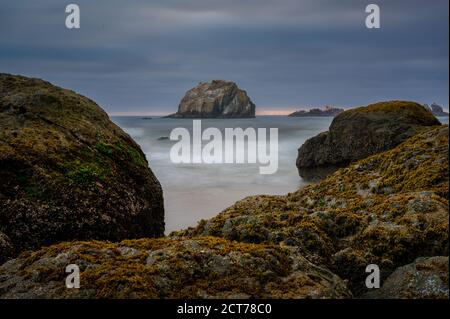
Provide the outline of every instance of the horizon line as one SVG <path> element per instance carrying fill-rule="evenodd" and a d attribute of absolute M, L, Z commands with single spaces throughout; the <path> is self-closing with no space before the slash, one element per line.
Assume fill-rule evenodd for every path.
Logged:
<path fill-rule="evenodd" d="M 160 117 L 167 116 L 174 113 L 167 112 L 169 113 L 163 113 L 155 112 L 157 113 L 149 112 L 134 111 L 126 112 L 110 112 L 106 111 L 108 115 L 113 116 L 155 116 Z M 280 116 L 287 115 L 288 115 L 298 110 L 299 109 L 295 110 L 271 110 L 256 112 L 255 116 L 280 115 Z"/>
<path fill-rule="evenodd" d="M 110 112 L 105 110 L 108 115 L 111 116 L 149 116 L 162 117 L 167 116 L 174 113 L 172 112 L 163 113 L 155 112 L 156 113 L 151 112 L 135 111 L 131 111 L 127 112 L 127 111 L 118 112 L 114 111 Z M 256 111 L 255 116 L 286 116 L 294 112 L 301 110 L 309 110 L 314 107 L 309 108 L 305 108 L 287 109 L 277 109 Z M 351 109 L 353 107 L 346 107 L 332 106 L 337 108 L 341 108 L 345 110 Z M 449 108 L 443 107 L 444 112 L 449 113 Z"/>

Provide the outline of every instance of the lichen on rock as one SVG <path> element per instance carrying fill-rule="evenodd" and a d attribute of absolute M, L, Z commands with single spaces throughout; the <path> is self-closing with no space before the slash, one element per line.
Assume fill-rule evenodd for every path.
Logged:
<path fill-rule="evenodd" d="M 164 231 L 164 212 L 161 186 L 149 167 L 145 156 L 138 145 L 123 131 L 110 120 L 107 115 L 95 102 L 72 91 L 57 87 L 43 80 L 5 74 L 0 74 L 0 190 L 0 232 L 7 236 L 16 253 L 60 241 L 77 239 L 82 240 L 97 239 L 120 240 L 127 238 L 162 236 Z M 2 249 L 0 255 L 7 253 Z"/>
<path fill-rule="evenodd" d="M 318 170 L 326 168 L 337 168 L 345 166 L 352 162 L 392 148 L 416 134 L 426 127 L 440 125 L 439 121 L 424 107 L 418 103 L 406 101 L 386 101 L 348 110 L 341 113 L 334 118 L 328 132 L 323 132 L 305 142 L 299 149 L 296 163 L 301 176 L 307 178 Z"/>
<path fill-rule="evenodd" d="M 449 260 L 448 256 L 435 256 L 426 258 L 418 258 L 413 263 L 397 268 L 386 280 L 380 289 L 374 289 L 364 295 L 364 298 L 378 298 L 427 299 L 449 299 Z"/>
<path fill-rule="evenodd" d="M 1 263 L 6 259 L 9 257 L 13 256 L 14 252 L 14 248 L 9 237 L 4 234 L 5 233 L 0 232 L 0 263 Z"/>
<path fill-rule="evenodd" d="M 17 258 L 9 260 L 0 266 L 0 298 L 349 298 L 353 297 L 402 298 L 448 298 L 449 173 L 448 126 L 435 125 L 433 117 L 421 118 L 408 101 L 375 105 L 340 114 L 382 121 L 386 113 L 403 114 L 402 124 L 411 125 L 394 144 L 382 143 L 372 150 L 383 152 L 355 161 L 321 181 L 283 196 L 251 196 L 237 202 L 214 218 L 200 221 L 198 226 L 175 232 L 164 238 L 121 239 L 160 236 L 163 230 L 162 191 L 141 150 L 131 138 L 111 122 L 103 111 L 93 102 L 70 91 L 57 88 L 44 81 L 1 74 L 0 79 L 0 125 L 5 128 L 0 133 L 0 205 L 0 261 L 24 250 Z M 365 267 L 373 262 L 381 268 L 382 289 L 369 293 L 365 286 Z M 81 289 L 65 289 L 65 266 L 77 264 L 81 271 Z M 320 135 L 326 140 L 327 133 Z"/>
<path fill-rule="evenodd" d="M 272 245 L 257 245 L 234 242 L 212 237 L 183 239 L 151 239 L 127 240 L 119 243 L 97 242 L 75 242 L 58 244 L 33 252 L 23 253 L 19 258 L 9 261 L 0 267 L 0 298 L 350 298 L 351 294 L 342 280 L 328 270 L 314 265 L 293 250 Z M 80 289 L 65 289 L 65 267 L 69 264 L 80 266 Z"/>
<path fill-rule="evenodd" d="M 349 286 L 357 296 L 365 292 L 365 267 L 373 262 L 382 266 L 382 278 L 386 278 L 395 268 L 408 263 L 421 256 L 448 255 L 448 249 L 448 126 L 430 128 L 410 138 L 392 150 L 377 154 L 341 169 L 320 183 L 307 186 L 285 196 L 252 196 L 238 202 L 210 220 L 203 220 L 194 228 L 172 233 L 172 236 L 216 236 L 244 242 L 272 244 L 297 247 L 310 261 L 327 266 L 342 278 L 349 280 Z"/>

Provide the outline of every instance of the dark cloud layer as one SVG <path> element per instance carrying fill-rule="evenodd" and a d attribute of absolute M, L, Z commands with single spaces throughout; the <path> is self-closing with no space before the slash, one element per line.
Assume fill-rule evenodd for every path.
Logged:
<path fill-rule="evenodd" d="M 369 30 L 364 27 L 365 6 L 372 1 L 324 0 L 164 0 L 155 1 L 133 0 L 73 1 L 81 7 L 81 30 L 69 30 L 65 28 L 65 7 L 70 1 L 31 0 L 13 1 L 0 0 L 0 71 L 44 78 L 59 85 L 73 89 L 96 100 L 109 112 L 169 113 L 175 110 L 184 92 L 198 82 L 217 78 L 233 80 L 246 89 L 260 109 L 276 109 L 283 110 L 302 106 L 331 104 L 343 106 L 361 105 L 380 100 L 395 99 L 407 99 L 430 103 L 435 101 L 448 107 L 448 70 L 449 66 L 448 25 L 448 0 L 418 1 L 373 1 L 381 6 L 381 30 Z"/>

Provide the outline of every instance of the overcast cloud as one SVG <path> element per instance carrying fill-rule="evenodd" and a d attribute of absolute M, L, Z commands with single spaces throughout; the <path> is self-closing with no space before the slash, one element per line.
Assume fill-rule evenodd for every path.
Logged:
<path fill-rule="evenodd" d="M 165 114 L 174 112 L 185 91 L 200 82 L 215 79 L 231 80 L 247 91 L 261 113 L 268 110 L 284 111 L 296 108 L 329 104 L 348 107 L 389 99 L 406 99 L 426 103 L 436 102 L 448 109 L 449 61 L 448 26 L 448 0 L 419 1 L 409 0 L 384 1 L 312 0 L 169 0 L 148 1 L 139 0 L 17 1 L 0 0 L 0 71 L 43 78 L 61 86 L 72 89 L 95 100 L 112 114 L 126 113 Z M 81 30 L 69 30 L 65 28 L 65 6 L 73 1 L 81 7 Z M 381 30 L 365 29 L 365 5 L 375 2 L 381 7 Z"/>

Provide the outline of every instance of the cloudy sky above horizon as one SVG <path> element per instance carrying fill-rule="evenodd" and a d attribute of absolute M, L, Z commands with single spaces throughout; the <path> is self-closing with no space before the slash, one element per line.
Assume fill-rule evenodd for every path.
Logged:
<path fill-rule="evenodd" d="M 448 110 L 449 98 L 448 87 L 449 83 L 448 0 L 398 0 L 394 1 L 328 0 L 137 0 L 121 1 L 117 0 L 39 1 L 12 1 L 0 0 L 0 72 L 10 73 L 43 78 L 58 85 L 72 89 L 95 100 L 110 114 L 165 114 L 175 112 L 184 93 L 199 82 L 220 79 L 232 80 L 246 90 L 256 105 L 259 114 L 282 113 L 301 108 L 328 104 L 345 107 L 364 105 L 381 100 L 404 99 L 427 103 L 436 102 Z M 65 26 L 65 6 L 71 2 L 79 5 L 81 10 L 81 30 L 68 30 Z M 366 17 L 365 6 L 376 2 L 381 8 L 381 29 L 367 29 L 364 22 Z"/>

